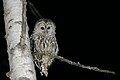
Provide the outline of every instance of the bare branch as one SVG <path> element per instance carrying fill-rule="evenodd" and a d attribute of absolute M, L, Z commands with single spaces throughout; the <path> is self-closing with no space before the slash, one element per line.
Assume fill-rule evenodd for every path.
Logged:
<path fill-rule="evenodd" d="M 87 66 L 82 64 L 81 65 L 78 61 L 77 63 L 64 58 L 64 57 L 53 55 L 48 55 L 51 57 L 59 60 L 67 63 L 71 65 L 77 66 L 83 68 L 95 71 L 99 72 L 110 73 L 111 74 L 115 74 L 115 72 L 114 71 L 104 70 L 100 69 L 96 67 Z"/>

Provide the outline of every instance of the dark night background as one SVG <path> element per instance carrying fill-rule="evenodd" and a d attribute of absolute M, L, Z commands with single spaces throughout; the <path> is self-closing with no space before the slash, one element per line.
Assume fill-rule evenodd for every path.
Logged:
<path fill-rule="evenodd" d="M 115 56 L 117 54 L 116 49 L 117 51 L 116 43 L 117 45 L 116 39 L 115 26 L 116 26 L 114 9 L 111 3 L 110 5 L 109 2 L 82 2 L 70 1 L 66 2 L 62 1 L 52 1 L 52 2 L 44 0 L 30 0 L 35 6 L 42 16 L 51 19 L 55 22 L 56 26 L 56 35 L 59 47 L 59 55 L 70 60 L 77 62 L 79 62 L 85 65 L 94 66 L 98 67 L 102 69 L 106 69 L 114 71 L 117 73 L 118 68 L 117 59 Z M 36 67 L 37 76 L 38 80 L 115 80 L 115 75 L 97 72 L 84 69 L 74 66 L 72 66 L 66 63 L 62 62 L 58 60 L 55 60 L 51 66 L 49 70 L 49 73 L 48 78 L 44 77 L 45 76 L 40 76 L 39 71 Z M 9 80 L 9 78 L 7 78 L 5 74 L 9 71 L 9 67 L 7 51 L 6 41 L 4 37 L 5 35 L 4 21 L 3 10 L 3 5 L 1 0 L 0 2 L 0 80 Z M 29 28 L 30 28 L 29 33 L 31 34 L 32 31 L 34 27 L 35 22 L 38 20 L 32 13 L 29 8 L 28 6 L 27 9 L 27 17 Z"/>

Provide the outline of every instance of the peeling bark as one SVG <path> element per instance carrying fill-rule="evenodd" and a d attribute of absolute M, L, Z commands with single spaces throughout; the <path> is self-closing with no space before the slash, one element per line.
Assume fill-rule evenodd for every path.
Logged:
<path fill-rule="evenodd" d="M 4 15 L 5 27 L 6 35 L 5 37 L 7 41 L 7 50 L 9 58 L 10 70 L 10 79 L 13 80 L 36 80 L 36 75 L 35 71 L 32 57 L 30 49 L 30 43 L 28 33 L 28 28 L 26 18 L 26 0 L 3 0 L 4 8 Z"/>

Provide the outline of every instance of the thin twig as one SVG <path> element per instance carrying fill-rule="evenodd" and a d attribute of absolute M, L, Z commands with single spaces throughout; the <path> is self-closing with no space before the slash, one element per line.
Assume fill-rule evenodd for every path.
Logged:
<path fill-rule="evenodd" d="M 29 7 L 32 12 L 36 17 L 37 18 L 39 19 L 43 17 L 42 16 L 39 12 L 35 7 L 32 2 L 31 2 L 28 0 L 27 0 L 28 2 Z"/>

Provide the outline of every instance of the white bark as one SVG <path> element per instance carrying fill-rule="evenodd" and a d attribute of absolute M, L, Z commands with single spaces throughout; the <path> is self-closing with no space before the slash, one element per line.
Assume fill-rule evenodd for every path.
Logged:
<path fill-rule="evenodd" d="M 13 80 L 36 80 L 36 75 L 33 62 L 31 53 L 30 49 L 30 45 L 28 33 L 28 27 L 26 22 L 24 21 L 27 19 L 22 17 L 24 17 L 23 14 L 23 1 L 25 0 L 3 0 L 4 8 L 4 14 L 5 26 L 6 36 L 5 36 L 7 41 L 7 45 L 8 51 L 7 51 L 9 56 L 10 72 L 10 79 Z M 24 22 L 26 23 L 24 24 L 23 24 Z M 25 11 L 24 13 L 26 13 Z M 26 8 L 26 5 L 25 6 Z"/>

